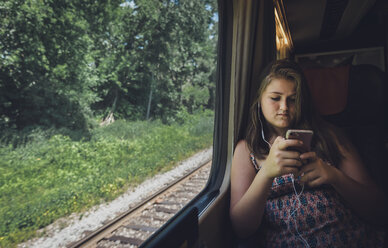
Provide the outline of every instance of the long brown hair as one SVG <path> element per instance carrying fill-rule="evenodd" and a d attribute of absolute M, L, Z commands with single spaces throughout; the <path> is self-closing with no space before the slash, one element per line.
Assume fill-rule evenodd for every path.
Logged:
<path fill-rule="evenodd" d="M 314 136 L 312 142 L 312 150 L 316 152 L 318 156 L 336 165 L 343 159 L 343 157 L 338 146 L 338 141 L 344 141 L 344 136 L 335 127 L 325 122 L 316 114 L 305 77 L 302 70 L 296 62 L 287 59 L 274 61 L 264 71 L 264 76 L 257 92 L 257 96 L 251 106 L 250 111 L 250 118 L 246 134 L 245 139 L 251 152 L 259 159 L 264 159 L 269 152 L 270 148 L 262 136 L 262 131 L 272 132 L 270 128 L 261 112 L 260 104 L 263 93 L 268 85 L 275 79 L 285 79 L 294 82 L 296 90 L 295 109 L 295 117 L 289 128 L 292 129 L 310 129 L 314 131 Z M 271 133 L 266 139 L 270 138 Z"/>

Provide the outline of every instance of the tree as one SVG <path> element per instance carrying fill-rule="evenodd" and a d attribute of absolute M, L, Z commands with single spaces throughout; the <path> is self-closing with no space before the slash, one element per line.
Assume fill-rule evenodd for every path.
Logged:
<path fill-rule="evenodd" d="M 88 89 L 95 86 L 97 81 L 93 74 L 93 69 L 91 65 L 90 47 L 92 43 L 86 32 L 88 24 L 82 17 L 82 12 L 68 1 L 38 1 L 27 0 L 19 2 L 9 1 L 0 3 L 0 9 L 3 20 L 0 26 L 0 53 L 2 57 L 0 69 L 0 111 L 2 115 L 0 119 L 1 125 L 21 129 L 29 125 L 35 125 L 61 127 L 67 127 L 71 129 L 87 129 L 87 117 L 91 115 L 89 106 L 95 100 L 95 94 Z"/>
<path fill-rule="evenodd" d="M 126 43 L 131 55 L 127 61 L 133 65 L 136 71 L 129 80 L 132 84 L 132 88 L 128 88 L 128 97 L 133 92 L 137 92 L 138 98 L 134 97 L 141 106 L 151 106 L 151 111 L 145 111 L 156 118 L 160 118 L 166 121 L 180 110 L 182 105 L 188 104 L 191 112 L 193 107 L 204 106 L 210 106 L 209 101 L 199 104 L 191 105 L 183 99 L 183 86 L 189 84 L 195 87 L 206 88 L 206 91 L 215 89 L 207 86 L 215 83 L 210 81 L 215 69 L 215 42 L 213 33 L 216 20 L 212 18 L 215 12 L 215 8 L 207 2 L 199 0 L 191 1 L 151 1 L 139 0 L 133 2 L 124 21 L 130 20 L 130 27 L 135 26 L 135 33 L 124 33 Z M 213 96 L 208 91 L 207 96 Z M 139 93 L 136 89 L 143 89 Z M 128 72 L 126 75 L 132 76 Z"/>
<path fill-rule="evenodd" d="M 214 100 L 215 47 L 216 33 L 215 2 L 208 0 L 126 0 L 77 1 L 55 0 L 38 1 L 32 0 L 0 2 L 0 13 L 3 18 L 0 24 L 0 113 L 0 128 L 22 129 L 29 126 L 53 127 L 57 128 L 64 127 L 74 130 L 88 130 L 91 118 L 107 116 L 130 119 L 159 118 L 166 122 L 174 119 L 177 112 L 183 108 L 191 112 L 198 108 L 212 107 Z"/>

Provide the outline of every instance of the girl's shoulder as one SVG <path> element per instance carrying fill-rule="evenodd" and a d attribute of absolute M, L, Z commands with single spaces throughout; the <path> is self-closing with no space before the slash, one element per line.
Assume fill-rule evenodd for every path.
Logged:
<path fill-rule="evenodd" d="M 239 140 L 236 145 L 235 147 L 235 151 L 238 150 L 249 150 L 247 141 L 244 139 L 240 140 Z"/>
<path fill-rule="evenodd" d="M 247 142 L 245 139 L 242 139 L 238 141 L 236 145 L 236 147 L 241 146 L 247 146 L 248 143 Z"/>
<path fill-rule="evenodd" d="M 262 159 L 257 158 L 254 154 L 254 152 L 249 149 L 247 141 L 243 139 L 243 140 L 238 141 L 238 142 L 235 149 L 235 157 L 242 157 L 245 159 L 249 159 L 250 162 L 253 168 L 255 169 L 256 173 L 261 169 L 261 165 L 262 163 L 265 159 L 266 158 Z"/>
<path fill-rule="evenodd" d="M 249 155 L 251 152 L 248 146 L 248 144 L 246 140 L 242 139 L 243 140 L 238 141 L 235 147 L 234 152 L 234 156 L 250 157 L 249 156 Z"/>

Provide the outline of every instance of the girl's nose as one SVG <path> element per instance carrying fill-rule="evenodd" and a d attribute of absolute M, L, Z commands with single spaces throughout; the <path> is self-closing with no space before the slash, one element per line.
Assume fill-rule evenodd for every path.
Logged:
<path fill-rule="evenodd" d="M 288 109 L 288 105 L 287 100 L 281 100 L 280 103 L 280 109 L 283 110 L 287 110 Z"/>

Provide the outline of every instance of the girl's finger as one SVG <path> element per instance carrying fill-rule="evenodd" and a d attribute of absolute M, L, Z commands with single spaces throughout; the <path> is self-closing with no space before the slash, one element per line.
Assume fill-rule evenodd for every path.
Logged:
<path fill-rule="evenodd" d="M 302 141 L 295 139 L 289 139 L 287 140 L 283 138 L 283 140 L 279 141 L 279 142 L 278 148 L 281 150 L 289 150 L 293 148 L 294 147 L 302 147 L 303 143 Z"/>
<path fill-rule="evenodd" d="M 282 174 L 292 174 L 297 175 L 299 173 L 299 169 L 297 167 L 293 166 L 286 166 L 288 167 L 283 167 L 282 170 Z"/>
<path fill-rule="evenodd" d="M 297 159 L 283 159 L 281 164 L 283 165 L 281 166 L 287 166 L 285 167 L 291 166 L 298 167 L 298 168 L 302 166 L 303 165 L 301 161 Z"/>
<path fill-rule="evenodd" d="M 300 159 L 305 160 L 311 160 L 309 161 L 314 160 L 316 159 L 316 153 L 314 152 L 306 152 L 308 153 L 304 153 L 300 155 Z"/>
<path fill-rule="evenodd" d="M 319 177 L 315 177 L 317 178 L 313 178 L 312 180 L 306 182 L 306 184 L 310 187 L 316 187 L 322 185 L 321 178 Z"/>
<path fill-rule="evenodd" d="M 282 157 L 286 159 L 291 159 L 300 160 L 300 153 L 295 151 L 282 151 L 281 154 Z"/>
<path fill-rule="evenodd" d="M 301 170 L 299 176 L 300 174 L 300 181 L 306 183 L 308 183 L 315 180 L 319 178 L 319 175 L 316 175 L 313 170 L 307 171 Z"/>
<path fill-rule="evenodd" d="M 303 164 L 302 162 L 303 165 L 300 170 L 300 173 L 304 173 L 305 174 L 310 173 L 314 170 L 315 166 L 312 164 Z"/>

